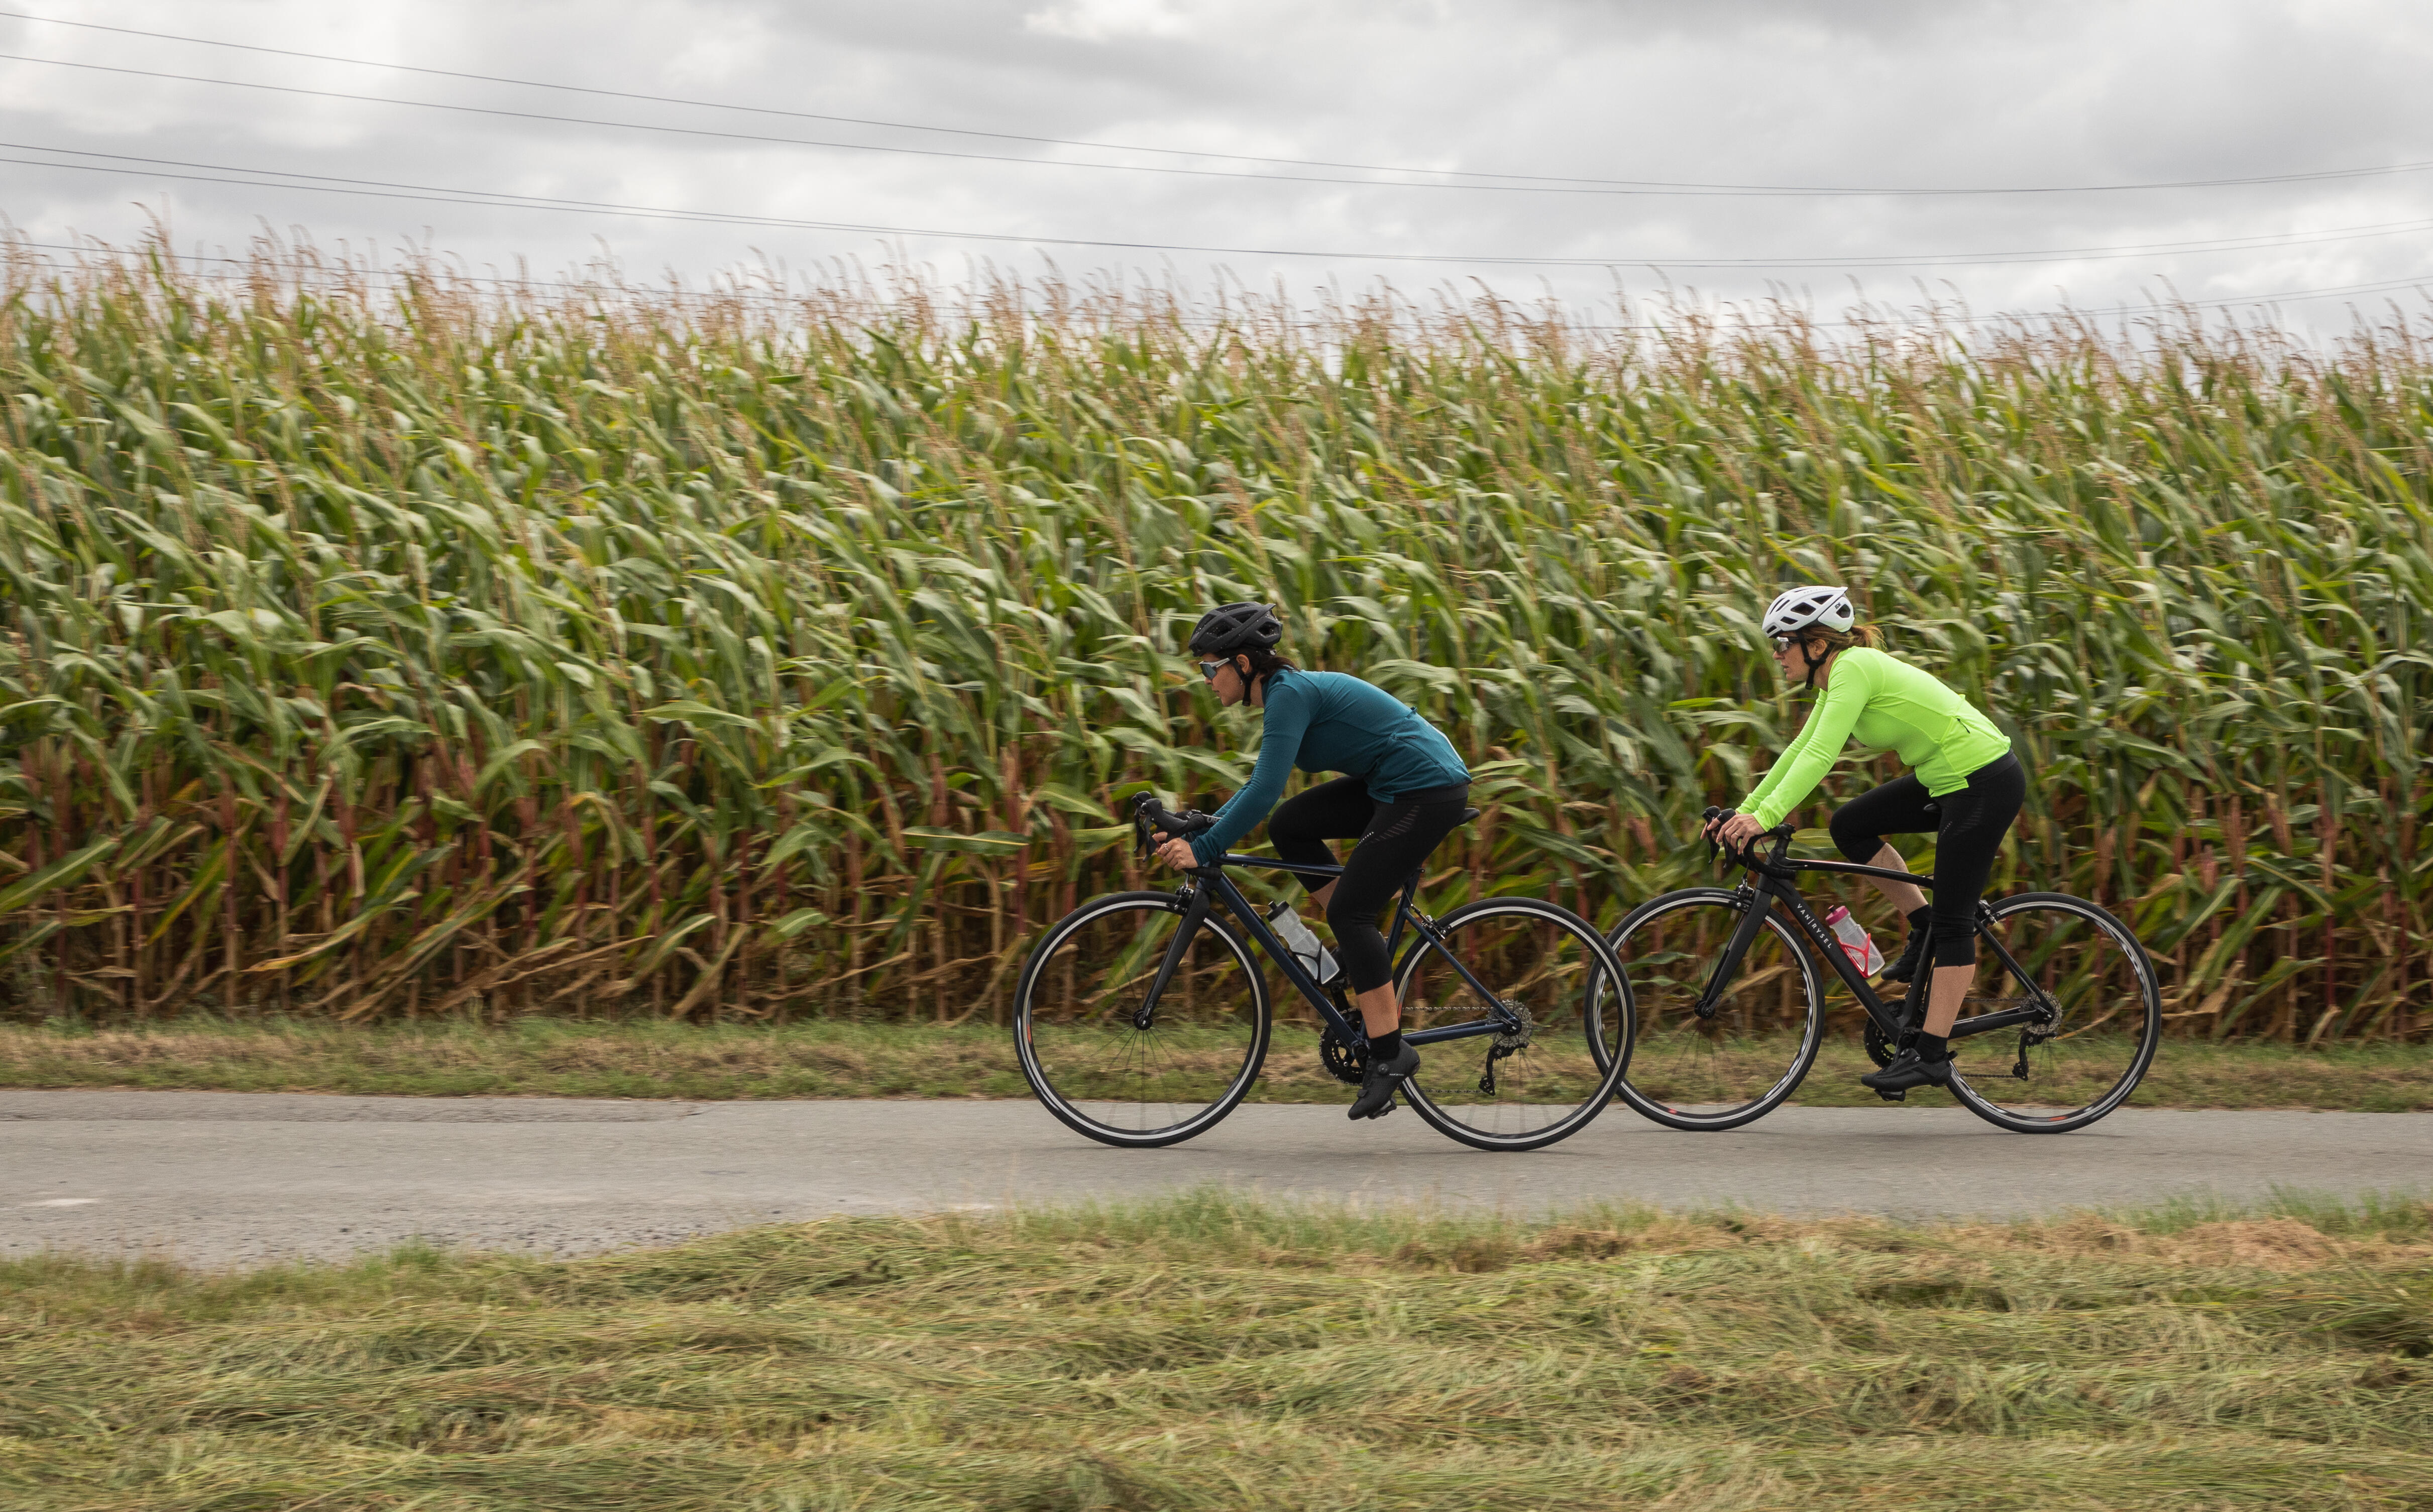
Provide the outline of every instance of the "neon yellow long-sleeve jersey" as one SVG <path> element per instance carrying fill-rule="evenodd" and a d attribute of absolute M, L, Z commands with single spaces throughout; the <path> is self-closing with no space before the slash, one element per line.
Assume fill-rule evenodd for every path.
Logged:
<path fill-rule="evenodd" d="M 1771 828 L 1806 799 L 1854 736 L 1864 746 L 1894 749 L 1934 797 L 1962 790 L 1969 774 L 2010 751 L 2010 740 L 1983 713 L 1931 674 L 1880 651 L 1857 646 L 1841 652 L 1831 664 L 1825 690 L 1800 734 L 1738 809 Z"/>

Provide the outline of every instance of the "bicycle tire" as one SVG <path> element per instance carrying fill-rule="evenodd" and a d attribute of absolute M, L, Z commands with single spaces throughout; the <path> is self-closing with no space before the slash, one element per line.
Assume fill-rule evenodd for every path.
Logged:
<path fill-rule="evenodd" d="M 1519 1045 L 1495 1057 L 1488 1036 L 1426 1045 L 1421 1072 L 1404 1084 L 1403 1100 L 1433 1129 L 1473 1148 L 1500 1151 L 1535 1150 L 1576 1133 L 1604 1110 L 1630 1062 L 1634 1023 L 1625 981 L 1601 933 L 1572 910 L 1542 900 L 1495 896 L 1461 906 L 1436 923 L 1457 956 L 1507 1004 L 1522 1003 L 1531 1016 Z M 1407 949 L 1393 977 L 1406 1029 L 1425 1028 L 1436 982 L 1464 998 L 1476 995 L 1423 937 Z M 1484 1007 L 1466 1002 L 1444 1010 L 1455 1021 L 1476 1017 Z M 1562 939 L 1532 949 L 1527 935 L 1547 930 Z M 1460 949 L 1464 933 L 1472 936 L 1472 950 Z M 1468 1069 L 1484 1062 L 1485 1075 Z"/>
<path fill-rule="evenodd" d="M 2148 1071 L 2160 1044 L 2161 1006 L 2159 984 L 2151 958 L 2126 926 L 2097 904 L 2067 894 L 2032 892 L 1989 903 L 1993 927 L 2050 996 L 2055 973 L 2026 958 L 2070 959 L 2077 986 L 2065 979 L 2053 1003 L 2062 1015 L 2055 1032 L 2039 1045 L 2003 1030 L 1953 1041 L 1952 1096 L 1974 1114 L 2008 1131 L 2056 1134 L 2086 1128 L 2124 1103 Z M 2002 1071 L 1997 1050 L 2013 1045 L 2030 1075 L 2021 1079 Z M 2100 1029 L 2121 1021 L 2133 1036 L 2125 1045 L 2102 1038 Z M 2047 1089 L 2063 1094 L 2059 1104 L 2031 1101 Z M 2013 1093 L 2004 1082 L 2022 1079 L 2038 1090 Z M 1981 972 L 2004 970 L 1981 953 Z M 2075 1108 L 2064 1106 L 2089 1087 L 2096 1090 Z M 2119 977 L 2120 990 L 2105 991 L 2102 981 Z"/>
<path fill-rule="evenodd" d="M 1262 1070 L 1273 1028 L 1266 982 L 1257 956 L 1234 927 L 1212 913 L 1201 920 L 1199 939 L 1212 940 L 1239 975 L 1242 999 L 1201 1018 L 1227 1026 L 1227 1042 L 1238 1041 L 1239 1064 L 1228 1069 L 1222 1062 L 1236 1052 L 1221 1049 L 1209 1072 L 1194 1075 L 1185 1063 L 1178 1016 L 1146 1031 L 1131 1028 L 1115 1005 L 1082 1015 L 1046 981 L 1062 952 L 1085 948 L 1080 942 L 1095 924 L 1123 927 L 1123 914 L 1139 914 L 1136 929 L 1154 926 L 1154 916 L 1181 917 L 1185 906 L 1171 892 L 1134 892 L 1102 895 L 1083 903 L 1044 932 L 1026 961 L 1014 994 L 1013 1024 L 1018 1059 L 1032 1092 L 1050 1113 L 1078 1133 L 1111 1146 L 1139 1149 L 1172 1145 L 1207 1131 L 1240 1104 Z M 1117 1095 L 1130 1083 L 1137 1113 L 1131 1125 L 1110 1120 L 1126 1102 Z M 1162 942 L 1125 946 L 1128 957 L 1163 953 Z M 1179 1116 L 1154 1125 L 1146 1110 L 1164 1107 Z M 1092 1048 L 1090 1021 L 1104 1035 L 1103 1049 Z M 1131 980 L 1106 986 L 1100 997 L 1122 991 Z M 1180 1008 L 1179 977 L 1166 1001 Z M 1172 1096 L 1151 1097 L 1152 1084 Z"/>
<path fill-rule="evenodd" d="M 1749 908 L 1754 895 L 1723 888 L 1691 888 L 1661 894 L 1632 910 L 1607 937 L 1628 982 L 1637 1033 L 1634 1065 L 1616 1092 L 1636 1113 L 1664 1127 L 1686 1131 L 1722 1131 L 1744 1126 L 1771 1112 L 1795 1093 L 1818 1058 L 1826 1023 L 1824 973 L 1801 937 L 1761 894 L 1753 900 L 1767 909 L 1761 934 L 1752 943 L 1732 995 L 1788 972 L 1805 1006 L 1778 1074 L 1774 1049 L 1745 1022 L 1736 1028 L 1728 1012 L 1698 1020 L 1692 1008 L 1705 986 L 1708 969 Z M 1697 957 L 1656 943 L 1654 931 L 1703 909 L 1720 914 L 1707 932 L 1709 947 Z"/>

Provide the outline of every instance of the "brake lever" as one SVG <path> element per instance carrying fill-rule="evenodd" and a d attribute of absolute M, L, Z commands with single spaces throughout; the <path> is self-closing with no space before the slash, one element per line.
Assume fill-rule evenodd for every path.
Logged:
<path fill-rule="evenodd" d="M 1135 852 L 1138 858 L 1145 861 L 1154 853 L 1153 829 L 1148 818 L 1148 810 L 1153 805 L 1153 795 L 1145 792 L 1136 796 L 1131 807 L 1132 825 L 1135 831 Z"/>

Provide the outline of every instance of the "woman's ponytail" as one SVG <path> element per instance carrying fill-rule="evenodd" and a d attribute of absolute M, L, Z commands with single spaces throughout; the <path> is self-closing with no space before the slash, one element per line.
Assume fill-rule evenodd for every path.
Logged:
<path fill-rule="evenodd" d="M 1854 625 L 1847 632 L 1834 632 L 1816 627 L 1811 627 L 1798 633 L 1803 639 L 1812 642 L 1820 642 L 1827 647 L 1829 654 L 1856 647 L 1878 650 L 1883 650 L 1885 638 L 1880 629 L 1873 624 Z"/>

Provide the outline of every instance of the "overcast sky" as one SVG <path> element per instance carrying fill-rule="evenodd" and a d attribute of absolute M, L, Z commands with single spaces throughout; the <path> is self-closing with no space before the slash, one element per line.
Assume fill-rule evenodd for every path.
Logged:
<path fill-rule="evenodd" d="M 635 279 L 707 277 L 768 259 L 803 272 L 840 256 L 879 264 L 903 252 L 953 281 L 978 263 L 1288 288 L 1491 289 L 1609 314 L 1614 288 L 1745 300 L 1779 286 L 1829 315 L 1864 294 L 1901 306 L 1932 292 L 1983 312 L 2141 302 L 2169 287 L 2203 301 L 2388 285 L 2284 305 L 2287 319 L 2321 329 L 2433 280 L 2432 8 L 2392 0 L 2047 0 L 2043 3 L 1508 0 L 1462 6 L 1325 0 L 911 0 L 849 5 L 746 0 L 0 0 L 52 19 L 498 77 L 489 82 L 0 17 L 0 215 L 35 243 L 134 239 L 163 207 L 182 251 L 236 250 L 265 228 L 392 259 L 409 242 L 484 266 L 557 275 L 606 251 Z M 501 204 L 500 195 L 792 223 L 746 225 Z M 1909 191 L 1851 195 L 1646 191 L 1664 184 Z M 2411 165 L 2425 170 L 2194 187 L 2154 185 Z M 412 198 L 310 191 L 299 175 L 390 185 Z"/>

